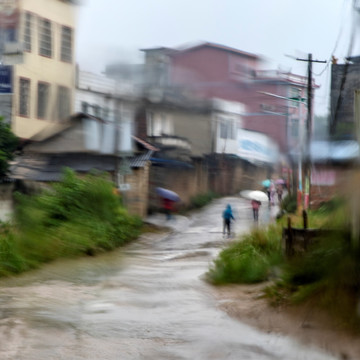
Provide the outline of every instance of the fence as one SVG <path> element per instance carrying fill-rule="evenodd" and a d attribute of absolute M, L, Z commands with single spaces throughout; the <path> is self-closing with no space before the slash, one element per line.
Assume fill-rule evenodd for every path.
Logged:
<path fill-rule="evenodd" d="M 294 228 L 291 223 L 291 219 L 289 216 L 288 219 L 287 228 L 283 228 L 282 237 L 283 246 L 285 254 L 289 258 L 302 253 L 306 252 L 310 246 L 314 244 L 322 238 L 329 236 L 334 236 L 338 235 L 343 237 L 346 239 L 348 238 L 348 234 L 341 230 L 327 229 L 308 229 L 308 220 L 307 213 L 304 209 L 303 214 L 303 228 Z"/>

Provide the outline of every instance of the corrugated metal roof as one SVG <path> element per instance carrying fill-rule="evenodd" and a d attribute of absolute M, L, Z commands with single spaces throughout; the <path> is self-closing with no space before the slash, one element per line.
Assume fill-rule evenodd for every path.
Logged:
<path fill-rule="evenodd" d="M 89 172 L 95 169 L 101 171 L 111 172 L 116 170 L 116 157 L 112 156 L 106 156 L 86 154 L 61 154 L 59 155 L 45 155 L 37 156 L 31 155 L 26 155 L 22 157 L 18 157 L 12 164 L 10 170 L 12 178 L 16 179 L 40 181 L 60 181 L 62 174 L 63 167 L 68 167 L 77 172 Z M 131 157 L 128 158 L 131 168 L 140 168 L 146 166 L 147 162 L 149 161 L 154 151 L 147 151 L 146 153 Z"/>
<path fill-rule="evenodd" d="M 148 161 L 150 161 L 153 151 L 148 151 L 147 153 L 132 157 L 128 160 L 130 160 L 130 166 L 134 168 L 138 168 L 145 167 Z"/>

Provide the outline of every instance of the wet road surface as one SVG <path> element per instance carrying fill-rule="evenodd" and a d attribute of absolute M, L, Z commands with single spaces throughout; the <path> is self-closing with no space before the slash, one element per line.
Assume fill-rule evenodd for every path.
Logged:
<path fill-rule="evenodd" d="M 198 360 L 220 359 L 289 360 L 329 360 L 334 358 L 314 348 L 309 348 L 281 335 L 263 333 L 232 318 L 218 308 L 210 285 L 203 281 L 203 276 L 212 260 L 218 252 L 229 240 L 223 239 L 221 213 L 228 202 L 233 206 L 236 219 L 234 230 L 236 234 L 247 230 L 252 225 L 251 212 L 248 202 L 237 198 L 218 199 L 209 206 L 188 218 L 177 216 L 175 220 L 166 223 L 163 215 L 154 215 L 148 220 L 155 223 L 172 226 L 173 230 L 170 234 L 146 234 L 137 241 L 124 248 L 105 255 L 74 260 L 59 261 L 19 277 L 0 281 L 0 359 L 30 360 L 34 359 L 99 360 L 140 360 L 144 359 L 169 360 L 193 359 Z M 262 208 L 260 216 L 260 224 L 268 221 L 271 216 L 267 208 Z"/>

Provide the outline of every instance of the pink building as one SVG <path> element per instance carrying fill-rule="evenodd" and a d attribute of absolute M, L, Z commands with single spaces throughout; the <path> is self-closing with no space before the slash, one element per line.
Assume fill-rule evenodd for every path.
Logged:
<path fill-rule="evenodd" d="M 170 86 L 188 90 L 199 96 L 210 98 L 215 97 L 243 103 L 246 107 L 246 111 L 243 115 L 243 125 L 244 129 L 262 132 L 277 142 L 283 154 L 297 146 L 299 135 L 299 117 L 303 125 L 306 118 L 306 105 L 286 98 L 306 98 L 307 78 L 302 76 L 276 71 L 261 71 L 262 60 L 260 56 L 213 43 L 204 43 L 183 50 L 164 48 L 144 49 L 146 57 L 145 62 L 146 73 L 150 79 L 157 79 L 155 85 L 153 81 L 147 82 L 152 86 Z"/>

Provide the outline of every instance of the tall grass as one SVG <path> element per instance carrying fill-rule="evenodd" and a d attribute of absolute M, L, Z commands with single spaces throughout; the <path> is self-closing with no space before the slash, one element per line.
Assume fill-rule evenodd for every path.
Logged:
<path fill-rule="evenodd" d="M 215 193 L 211 191 L 207 191 L 209 192 L 199 194 L 195 196 L 190 199 L 190 208 L 193 209 L 198 209 L 203 207 L 210 203 L 213 200 L 219 196 Z"/>
<path fill-rule="evenodd" d="M 10 273 L 18 273 L 37 266 L 42 263 L 51 261 L 59 257 L 71 257 L 83 254 L 91 255 L 114 248 L 123 244 L 138 236 L 141 230 L 141 220 L 128 214 L 126 210 L 122 207 L 118 196 L 114 194 L 112 184 L 100 175 L 88 175 L 82 178 L 75 175 L 73 171 L 66 169 L 63 181 L 53 185 L 51 189 L 34 196 L 18 194 L 16 198 L 17 202 L 13 225 L 3 225 L 0 234 L 0 275 L 6 275 Z"/>
<path fill-rule="evenodd" d="M 288 260 L 283 266 L 281 279 L 268 289 L 268 294 L 277 294 L 282 293 L 284 298 L 292 303 L 300 303 L 311 301 L 313 305 L 324 309 L 336 319 L 342 319 L 343 323 L 359 328 L 360 270 L 360 249 L 352 243 L 349 228 L 349 213 L 345 202 L 335 198 L 330 204 L 325 204 L 318 210 L 312 213 L 313 223 L 321 227 L 334 230 L 332 234 L 322 238 L 312 246 L 304 253 Z"/>
<path fill-rule="evenodd" d="M 283 260 L 281 245 L 281 228 L 276 225 L 271 225 L 266 230 L 256 229 L 245 235 L 240 239 L 221 251 L 217 259 L 215 259 L 207 274 L 208 280 L 214 284 L 237 283 L 255 283 L 267 280 L 274 272 L 277 266 L 281 264 Z"/>

